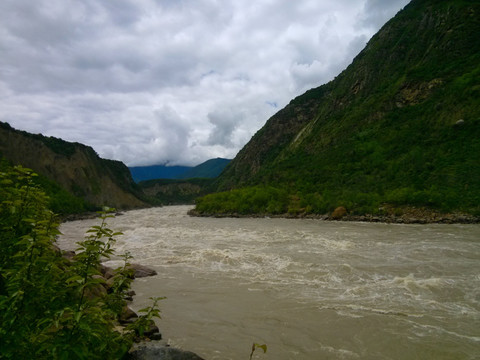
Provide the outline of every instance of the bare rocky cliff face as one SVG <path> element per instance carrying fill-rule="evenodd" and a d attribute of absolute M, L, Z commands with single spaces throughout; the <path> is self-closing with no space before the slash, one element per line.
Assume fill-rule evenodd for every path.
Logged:
<path fill-rule="evenodd" d="M 84 199 L 89 203 L 96 206 L 108 206 L 120 209 L 129 209 L 147 206 L 146 202 L 142 200 L 143 194 L 133 181 L 128 169 L 122 162 L 102 159 L 96 153 L 92 148 L 78 143 L 73 143 L 50 137 L 45 137 L 41 135 L 35 135 L 13 129 L 7 123 L 0 123 L 0 155 L 15 165 L 20 165 L 29 168 L 55 182 L 73 194 Z"/>

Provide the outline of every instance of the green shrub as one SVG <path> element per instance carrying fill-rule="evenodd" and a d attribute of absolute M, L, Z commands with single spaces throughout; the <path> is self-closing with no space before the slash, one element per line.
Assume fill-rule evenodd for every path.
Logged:
<path fill-rule="evenodd" d="M 116 236 L 121 235 L 107 228 L 106 219 L 112 216 L 106 210 L 100 214 L 101 224 L 90 229 L 84 241 L 78 243 L 79 247 L 72 261 L 66 260 L 54 246 L 56 237 L 60 234 L 55 215 L 47 207 L 49 199 L 34 181 L 36 175 L 29 170 L 19 166 L 7 171 L 0 172 L 0 345 L 1 359 L 119 359 L 127 352 L 133 340 L 133 332 L 121 333 L 115 329 L 117 316 L 125 304 L 124 297 L 130 286 L 130 280 L 126 268 L 129 255 L 124 256 L 125 265 L 117 270 L 114 284 L 108 293 L 95 294 L 104 280 L 100 276 L 100 262 L 112 255 Z"/>

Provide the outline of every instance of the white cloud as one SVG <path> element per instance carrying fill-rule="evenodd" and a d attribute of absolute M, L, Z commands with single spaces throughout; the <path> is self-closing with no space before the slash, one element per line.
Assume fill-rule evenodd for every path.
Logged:
<path fill-rule="evenodd" d="M 347 66 L 377 29 L 409 1 L 405 0 L 382 1 L 378 0 L 297 0 L 258 0 L 254 2 L 206 0 L 120 0 L 110 1 L 82 0 L 5 0 L 0 3 L 0 11 L 4 16 L 0 26 L 0 96 L 2 100 L 0 120 L 9 122 L 13 127 L 91 145 L 101 156 L 121 160 L 132 166 L 163 163 L 194 165 L 213 157 L 233 157 L 267 119 L 297 95 L 332 79 Z"/>

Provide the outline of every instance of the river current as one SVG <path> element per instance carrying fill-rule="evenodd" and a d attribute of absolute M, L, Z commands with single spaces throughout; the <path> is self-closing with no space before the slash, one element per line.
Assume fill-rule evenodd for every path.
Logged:
<path fill-rule="evenodd" d="M 128 251 L 135 257 L 133 261 L 157 269 L 158 276 L 134 280 L 133 288 L 137 294 L 131 306 L 135 311 L 149 304 L 151 296 L 167 296 L 160 303 L 162 318 L 157 323 L 164 337 L 171 345 L 195 352 L 206 359 L 248 359 L 253 342 L 268 345 L 267 354 L 258 349 L 252 359 L 450 359 L 480 359 L 480 225 L 410 225 L 327 221 L 307 219 L 233 218 L 200 218 L 187 216 L 188 206 L 166 207 L 129 211 L 108 221 L 109 227 L 125 234 L 118 238 L 115 248 L 118 254 Z M 89 227 L 98 224 L 99 220 L 82 220 L 62 224 L 59 245 L 65 249 L 74 249 Z M 106 263 L 113 266 L 118 265 L 118 259 Z"/>

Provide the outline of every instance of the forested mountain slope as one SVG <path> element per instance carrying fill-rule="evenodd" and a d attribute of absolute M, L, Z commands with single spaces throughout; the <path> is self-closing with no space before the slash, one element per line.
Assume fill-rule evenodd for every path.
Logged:
<path fill-rule="evenodd" d="M 66 213 L 87 210 L 88 206 L 99 207 L 104 205 L 121 209 L 128 209 L 146 206 L 145 197 L 143 193 L 133 181 L 128 169 L 122 162 L 104 159 L 100 158 L 92 148 L 81 144 L 68 142 L 60 139 L 31 134 L 27 132 L 15 130 L 8 123 L 0 123 L 0 155 L 14 165 L 21 165 L 31 169 L 48 179 L 47 189 L 52 190 L 49 195 L 55 195 L 59 192 L 65 191 L 74 196 L 65 200 L 72 203 L 75 197 L 83 200 L 87 207 L 79 203 L 77 208 L 65 209 Z M 63 203 L 57 210 L 54 205 L 54 210 L 63 212 L 65 208 Z"/>
<path fill-rule="evenodd" d="M 418 206 L 445 211 L 460 211 L 479 214 L 480 208 L 480 2 L 472 0 L 413 0 L 372 38 L 348 68 L 333 80 L 294 99 L 286 107 L 270 118 L 219 177 L 216 183 L 217 191 L 236 190 L 207 196 L 197 201 L 196 211 L 201 214 L 224 213 L 316 213 L 323 214 L 343 205 L 351 214 L 380 213 L 389 207 Z"/>

